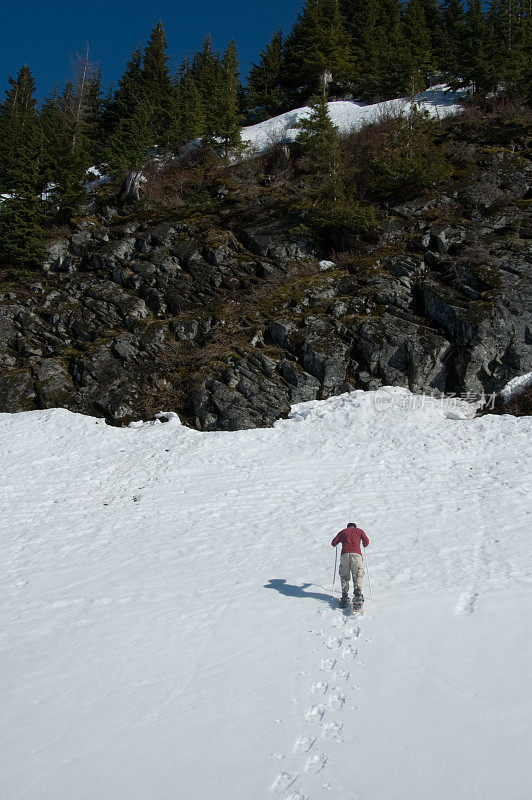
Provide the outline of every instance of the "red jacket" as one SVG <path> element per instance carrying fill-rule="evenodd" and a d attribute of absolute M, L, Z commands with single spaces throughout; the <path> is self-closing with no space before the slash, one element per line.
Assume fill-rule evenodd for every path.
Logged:
<path fill-rule="evenodd" d="M 364 531 L 361 529 L 353 527 L 348 527 L 339 532 L 334 538 L 331 543 L 332 546 L 337 546 L 341 541 L 342 545 L 342 554 L 347 553 L 356 553 L 362 556 L 361 547 L 361 540 L 364 547 L 368 547 L 369 540 Z"/>

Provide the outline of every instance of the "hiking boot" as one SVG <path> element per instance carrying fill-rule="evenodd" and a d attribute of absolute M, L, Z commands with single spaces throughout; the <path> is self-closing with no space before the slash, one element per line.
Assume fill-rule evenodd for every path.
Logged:
<path fill-rule="evenodd" d="M 340 599 L 338 604 L 340 608 L 344 608 L 348 606 L 349 600 L 348 595 L 342 595 L 341 599 Z"/>
<path fill-rule="evenodd" d="M 364 597 L 362 592 L 361 589 L 357 588 L 354 590 L 353 601 L 363 602 L 364 601 Z"/>

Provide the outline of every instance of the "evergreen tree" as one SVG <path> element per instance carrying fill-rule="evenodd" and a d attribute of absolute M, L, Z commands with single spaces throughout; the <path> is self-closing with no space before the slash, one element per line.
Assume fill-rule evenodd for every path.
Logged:
<path fill-rule="evenodd" d="M 10 198 L 3 201 L 0 206 L 0 259 L 3 263 L 12 265 L 16 267 L 37 267 L 41 265 L 45 254 L 41 223 L 43 219 L 42 203 L 33 191 L 33 176 L 29 176 L 27 184 L 23 184 L 14 192 Z"/>
<path fill-rule="evenodd" d="M 47 182 L 54 184 L 48 193 L 58 206 L 57 221 L 69 223 L 79 212 L 86 197 L 84 185 L 86 169 L 101 158 L 101 74 L 90 61 L 87 47 L 85 54 L 76 61 L 74 82 L 68 82 L 60 96 L 57 90 L 44 102 L 39 118 L 44 144 L 44 158 L 43 169 Z"/>
<path fill-rule="evenodd" d="M 0 204 L 0 258 L 3 262 L 19 266 L 38 266 L 44 257 L 42 222 L 42 203 L 37 194 L 43 185 L 40 173 L 41 162 L 42 140 L 36 117 L 35 85 L 29 67 L 23 65 L 15 79 L 9 77 L 9 86 L 4 103 L 0 107 L 0 137 L 2 173 L 2 190 L 9 192 L 9 197 Z"/>
<path fill-rule="evenodd" d="M 444 44 L 444 25 L 442 9 L 438 0 L 421 0 L 423 7 L 426 25 L 429 33 L 432 58 L 432 69 L 441 69 L 441 62 Z"/>
<path fill-rule="evenodd" d="M 52 173 L 51 180 L 54 185 L 51 194 L 58 206 L 57 218 L 59 222 L 70 223 L 79 212 L 86 197 L 86 191 L 83 184 L 88 163 L 83 137 L 82 115 L 78 113 L 80 91 L 69 81 L 59 99 L 54 116 L 57 126 L 52 135 L 53 148 L 50 152 Z"/>
<path fill-rule="evenodd" d="M 324 23 L 328 25 L 327 35 L 329 40 L 328 47 L 325 51 L 325 68 L 331 72 L 333 81 L 340 83 L 346 82 L 352 78 L 353 70 L 352 56 L 349 36 L 346 30 L 345 21 L 340 9 L 339 0 L 327 0 L 323 6 Z"/>
<path fill-rule="evenodd" d="M 141 74 L 141 81 L 143 93 L 143 100 L 149 108 L 150 122 L 150 127 L 153 133 L 153 144 L 167 144 L 174 117 L 176 97 L 168 65 L 169 58 L 166 54 L 167 43 L 163 23 L 159 22 L 153 30 L 144 52 Z"/>
<path fill-rule="evenodd" d="M 178 83 L 177 140 L 179 144 L 185 144 L 201 136 L 204 129 L 204 116 L 201 98 L 192 72 L 187 58 L 181 66 Z"/>
<path fill-rule="evenodd" d="M 146 162 L 150 149 L 154 144 L 152 121 L 152 116 L 149 106 L 143 102 L 138 102 L 131 114 L 120 119 L 117 129 L 108 137 L 105 147 L 106 158 L 112 172 L 120 174 L 129 170 L 139 168 Z"/>
<path fill-rule="evenodd" d="M 30 162 L 36 162 L 31 167 L 39 165 L 41 139 L 36 116 L 35 84 L 29 67 L 25 64 L 19 71 L 17 77 L 8 79 L 9 89 L 5 91 L 6 97 L 0 108 L 0 146 L 1 150 L 0 169 L 0 187 L 4 192 L 19 188 L 20 183 L 26 184 Z"/>
<path fill-rule="evenodd" d="M 373 195 L 382 199 L 398 199 L 413 196 L 433 186 L 449 177 L 450 171 L 442 151 L 433 141 L 433 123 L 426 112 L 421 111 L 413 104 L 408 115 L 398 120 L 379 156 L 373 160 L 365 183 Z"/>
<path fill-rule="evenodd" d="M 405 39 L 401 16 L 401 5 L 399 0 L 340 0 L 341 9 L 346 20 L 346 25 L 350 36 L 355 90 L 367 99 L 387 99 L 403 94 L 411 83 L 410 77 L 413 70 L 409 48 Z"/>
<path fill-rule="evenodd" d="M 249 108 L 264 107 L 268 114 L 276 114 L 280 109 L 284 99 L 281 84 L 283 35 L 281 29 L 272 34 L 269 44 L 261 52 L 261 58 L 259 64 L 253 64 L 249 75 L 247 93 L 247 103 Z"/>
<path fill-rule="evenodd" d="M 227 157 L 229 148 L 241 144 L 240 127 L 240 121 L 238 111 L 238 93 L 240 85 L 239 78 L 239 66 L 235 42 L 231 40 L 224 55 L 222 64 L 223 68 L 223 78 L 218 99 L 219 119 L 217 130 L 217 135 L 222 141 L 225 156 Z"/>
<path fill-rule="evenodd" d="M 132 53 L 122 76 L 119 81 L 117 90 L 114 95 L 109 98 L 106 103 L 102 122 L 104 134 L 110 135 L 116 132 L 121 120 L 133 116 L 137 106 L 143 99 L 142 70 L 142 48 L 140 44 Z"/>
<path fill-rule="evenodd" d="M 408 44 L 404 37 L 401 16 L 401 8 L 399 0 L 381 0 L 379 9 L 378 32 L 378 50 L 379 54 L 378 67 L 378 84 L 380 98 L 391 98 L 400 96 L 410 89 L 411 84 L 412 66 Z"/>
<path fill-rule="evenodd" d="M 102 90 L 102 76 L 100 69 L 89 83 L 86 100 L 86 110 L 84 136 L 87 157 L 87 161 L 91 164 L 99 163 L 102 159 L 102 143 L 103 139 L 102 124 L 103 105 Z"/>
<path fill-rule="evenodd" d="M 464 19 L 464 12 L 462 4 L 462 0 L 444 0 L 442 13 L 443 17 L 443 42 L 439 65 L 451 83 L 456 82 L 460 75 L 462 57 L 464 50 L 464 38 L 465 34 Z"/>
<path fill-rule="evenodd" d="M 60 100 L 57 85 L 50 96 L 45 99 L 40 110 L 38 118 L 43 144 L 42 170 L 44 183 L 52 182 L 55 175 L 57 164 L 62 152 L 67 148 L 67 138 L 64 132 L 62 116 L 60 110 Z"/>
<path fill-rule="evenodd" d="M 530 0 L 492 0 L 489 11 L 489 26 L 492 45 L 491 57 L 498 83 L 503 85 L 507 90 L 518 90 L 524 86 L 529 65 L 532 44 Z"/>
<path fill-rule="evenodd" d="M 474 92 L 487 91 L 495 81 L 495 77 L 489 55 L 490 48 L 487 21 L 482 6 L 482 0 L 469 0 L 469 5 L 464 18 L 463 44 L 459 66 L 463 84 L 471 86 Z"/>
<path fill-rule="evenodd" d="M 306 170 L 311 179 L 311 193 L 317 200 L 335 203 L 342 197 L 344 192 L 341 165 L 341 151 L 338 128 L 334 125 L 330 117 L 328 107 L 328 100 L 325 88 L 311 99 L 311 114 L 300 122 L 301 129 L 296 141 L 303 151 L 306 157 Z"/>
<path fill-rule="evenodd" d="M 166 54 L 167 44 L 163 23 L 159 22 L 153 29 L 144 53 L 140 44 L 132 53 L 112 101 L 108 103 L 103 116 L 103 129 L 106 135 L 105 156 L 114 172 L 122 172 L 131 168 L 139 168 L 145 161 L 151 147 L 157 144 L 165 146 L 175 143 L 179 126 L 178 89 L 173 83 L 168 65 L 169 58 Z"/>
<path fill-rule="evenodd" d="M 142 48 L 140 44 L 131 54 L 124 73 L 120 79 L 117 90 L 111 102 L 107 104 L 103 117 L 103 127 L 105 136 L 104 155 L 112 171 L 120 173 L 140 166 L 145 162 L 150 148 L 154 143 L 154 136 L 151 124 L 152 120 L 152 111 L 146 97 L 142 66 Z"/>
<path fill-rule="evenodd" d="M 404 12 L 403 21 L 404 36 L 409 50 L 410 85 L 416 90 L 425 89 L 428 83 L 428 79 L 434 68 L 430 33 L 426 21 L 423 0 L 409 0 Z"/>
<path fill-rule="evenodd" d="M 351 40 L 351 46 L 354 86 L 356 92 L 369 99 L 378 96 L 381 90 L 379 78 L 380 71 L 379 64 L 381 39 L 379 28 L 379 0 L 340 0 L 340 7 L 346 21 L 346 28 Z"/>
<path fill-rule="evenodd" d="M 299 15 L 291 33 L 285 41 L 282 74 L 284 87 L 304 93 L 317 84 L 319 80 L 325 73 L 330 72 L 334 81 L 341 82 L 348 80 L 352 72 L 352 60 L 349 37 L 339 5 L 338 0 L 306 0 L 303 10 Z"/>
<path fill-rule="evenodd" d="M 220 124 L 220 93 L 224 78 L 224 72 L 219 53 L 213 51 L 210 35 L 203 42 L 202 50 L 195 54 L 192 65 L 192 72 L 201 102 L 201 109 L 203 117 L 203 141 L 205 145 L 209 146 L 214 144 Z"/>

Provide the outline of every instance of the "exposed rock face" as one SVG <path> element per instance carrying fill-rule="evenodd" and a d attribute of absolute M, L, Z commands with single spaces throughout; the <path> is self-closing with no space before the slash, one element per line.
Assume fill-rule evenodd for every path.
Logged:
<path fill-rule="evenodd" d="M 0 411 L 60 406 L 84 413 L 101 415 L 117 425 L 151 416 L 161 408 L 178 411 L 184 419 L 201 430 L 228 430 L 270 425 L 294 403 L 332 395 L 354 388 L 374 389 L 382 384 L 403 385 L 414 391 L 465 392 L 498 391 L 512 376 L 532 370 L 531 217 L 520 200 L 529 195 L 531 167 L 518 156 L 479 171 L 470 185 L 454 193 L 392 207 L 373 241 L 335 267 L 298 234 L 293 220 L 272 218 L 230 230 L 208 223 L 122 221 L 118 212 L 105 211 L 106 224 L 85 222 L 71 237 L 50 244 L 43 272 L 33 278 L 0 285 Z"/>
<path fill-rule="evenodd" d="M 261 224 L 245 228 L 240 231 L 241 241 L 250 251 L 258 255 L 277 260 L 286 260 L 303 258 L 314 255 L 312 247 L 305 239 L 293 234 L 293 230 L 297 223 L 296 219 L 279 220 L 275 219 L 265 225 Z"/>

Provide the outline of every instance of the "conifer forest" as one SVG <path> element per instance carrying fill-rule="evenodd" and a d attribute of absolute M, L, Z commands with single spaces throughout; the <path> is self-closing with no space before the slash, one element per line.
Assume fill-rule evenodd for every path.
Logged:
<path fill-rule="evenodd" d="M 44 102 L 37 104 L 31 69 L 25 64 L 10 78 L 0 110 L 0 191 L 5 197 L 0 215 L 1 263 L 29 267 L 41 262 L 46 231 L 55 225 L 70 225 L 79 216 L 86 197 L 87 168 L 103 164 L 106 171 L 117 178 L 145 165 L 151 153 L 178 153 L 185 144 L 198 139 L 202 145 L 204 163 L 213 157 L 227 160 L 240 145 L 240 127 L 308 103 L 313 95 L 326 93 L 330 99 L 352 97 L 373 101 L 415 94 L 436 81 L 469 88 L 474 98 L 496 93 L 527 98 L 531 97 L 530 0 L 493 0 L 487 5 L 475 0 L 464 6 L 460 0 L 410 0 L 402 4 L 397 0 L 307 0 L 291 31 L 275 30 L 255 60 L 246 81 L 240 80 L 238 55 L 234 41 L 229 42 L 223 54 L 214 50 L 209 35 L 194 55 L 184 58 L 177 69 L 170 69 L 164 25 L 158 22 L 145 44 L 132 51 L 119 84 L 107 91 L 101 69 L 92 64 L 89 49 L 78 56 L 71 82 L 51 88 Z M 312 172 L 323 172 L 330 183 L 342 171 L 321 163 L 318 156 Z M 301 147 L 315 147 L 308 136 L 301 138 Z M 325 129 L 322 138 L 334 139 L 334 131 Z M 337 198 L 339 185 L 331 190 Z"/>

